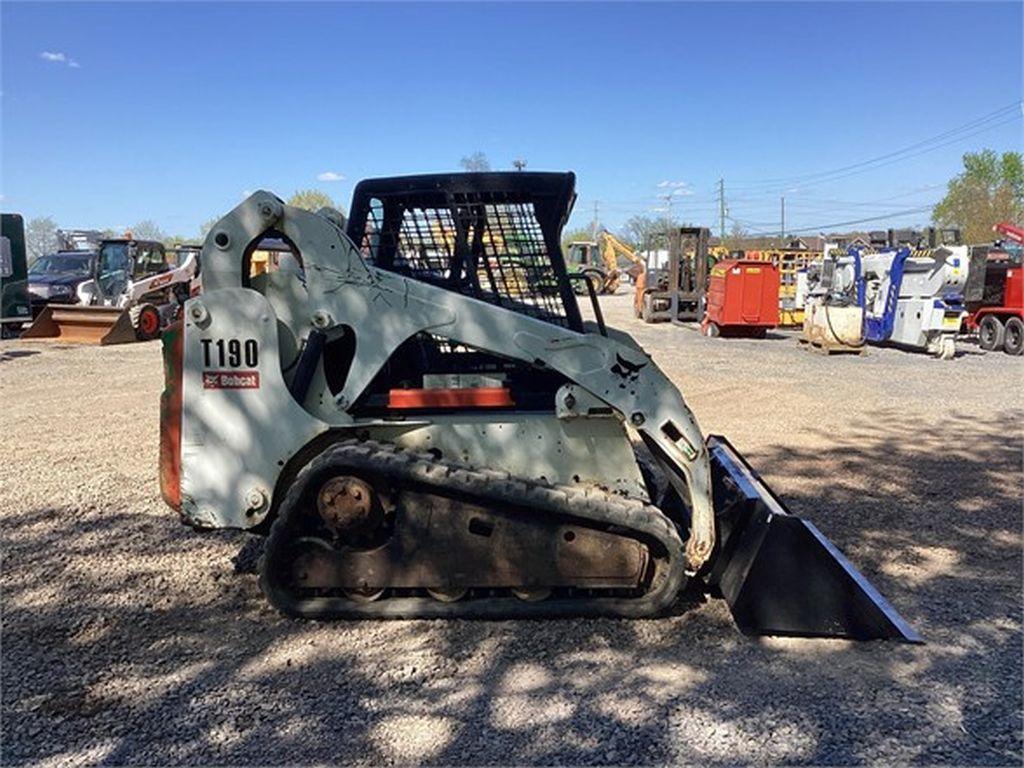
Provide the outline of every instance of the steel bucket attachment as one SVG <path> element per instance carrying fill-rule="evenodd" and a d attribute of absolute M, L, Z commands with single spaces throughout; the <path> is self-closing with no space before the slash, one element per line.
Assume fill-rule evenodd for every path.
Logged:
<path fill-rule="evenodd" d="M 108 345 L 138 341 L 127 310 L 110 307 L 98 307 L 50 304 L 43 309 L 29 328 L 21 334 L 21 339 L 42 339 L 72 343 Z"/>
<path fill-rule="evenodd" d="M 714 498 L 719 539 L 718 552 L 706 580 L 719 589 L 729 604 L 738 627 L 746 634 L 834 637 L 862 640 L 887 639 L 918 643 L 922 640 L 872 585 L 814 525 L 792 515 L 723 436 L 709 436 L 707 443 L 711 458 Z"/>

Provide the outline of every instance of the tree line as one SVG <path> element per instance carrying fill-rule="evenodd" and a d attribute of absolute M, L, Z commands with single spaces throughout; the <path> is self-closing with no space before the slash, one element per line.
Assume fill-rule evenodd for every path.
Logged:
<path fill-rule="evenodd" d="M 56 252 L 60 246 L 58 235 L 59 226 L 52 216 L 44 216 L 31 219 L 25 224 L 26 249 L 29 263 L 44 255 Z M 146 219 L 138 222 L 126 230 L 137 240 L 153 240 L 172 246 L 188 243 L 201 243 L 214 224 L 219 220 L 220 216 L 211 218 L 202 224 L 197 234 L 191 236 L 166 233 L 154 220 Z M 330 196 L 319 190 L 308 189 L 297 191 L 286 201 L 288 205 L 314 211 L 324 207 L 339 208 Z M 116 238 L 125 236 L 126 232 L 108 229 L 100 230 L 103 238 Z"/>
<path fill-rule="evenodd" d="M 992 226 L 1001 221 L 1024 223 L 1024 163 L 1021 152 L 1005 152 L 1000 155 L 989 149 L 963 155 L 963 170 L 948 182 L 946 195 L 932 210 L 932 220 L 936 225 L 961 228 L 964 243 L 980 243 L 992 240 Z M 615 235 L 634 248 L 667 248 L 667 233 L 674 228 L 687 225 L 674 217 L 637 215 L 627 220 Z M 26 225 L 26 246 L 30 261 L 58 249 L 57 223 L 51 216 L 32 218 Z M 129 230 L 136 239 L 156 240 L 172 245 L 203 240 L 219 217 L 214 217 L 203 223 L 196 236 L 172 235 L 164 232 L 155 221 L 148 219 L 136 223 Z M 297 190 L 286 202 L 290 205 L 314 211 L 324 207 L 340 209 L 328 194 L 316 189 Z M 488 171 L 492 169 L 485 154 L 477 151 L 460 159 L 460 166 L 466 171 Z M 568 230 L 562 238 L 563 250 L 573 241 L 589 241 L 596 235 L 593 226 Z M 748 235 L 740 225 L 734 224 L 724 244 L 738 243 Z M 125 233 L 103 230 L 104 237 L 118 237 Z M 515 161 L 516 168 L 526 167 L 524 161 Z M 597 232 L 604 228 L 598 222 Z"/>
<path fill-rule="evenodd" d="M 989 149 L 963 154 L 963 170 L 948 182 L 945 196 L 932 210 L 932 222 L 939 226 L 960 228 L 963 242 L 973 244 L 993 241 L 993 226 L 1000 222 L 1024 223 L 1024 165 L 1021 152 L 1005 152 L 1000 155 Z M 619 239 L 637 249 L 662 249 L 667 247 L 667 231 L 687 225 L 675 218 L 637 215 L 627 220 L 615 234 Z M 570 241 L 591 241 L 595 235 L 595 225 L 568 230 L 561 241 L 566 254 Z M 740 225 L 734 222 L 725 239 L 726 247 L 738 246 L 750 234 Z M 596 232 L 605 228 L 598 222 Z"/>

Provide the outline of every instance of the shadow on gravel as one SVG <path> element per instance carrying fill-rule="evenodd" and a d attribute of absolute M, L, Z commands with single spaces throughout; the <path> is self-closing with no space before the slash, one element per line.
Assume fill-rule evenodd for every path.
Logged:
<path fill-rule="evenodd" d="M 923 428 L 894 411 L 839 430 L 821 425 L 831 450 L 811 453 L 781 445 L 748 458 L 768 476 L 786 478 L 784 498 L 794 512 L 813 520 L 923 634 L 926 646 L 744 638 L 736 632 L 721 601 L 698 602 L 658 621 L 302 623 L 282 619 L 264 604 L 251 571 L 252 544 L 233 568 L 230 557 L 244 543 L 241 536 L 202 537 L 179 528 L 174 520 L 126 512 L 43 509 L 3 517 L 3 763 L 212 764 L 373 763 L 492 764 L 809 763 L 1019 764 L 1021 760 L 1021 464 L 1020 413 L 981 423 L 950 413 L 940 428 Z M 133 566 L 116 581 L 86 563 L 128 557 Z M 194 565 L 194 575 L 179 580 L 156 560 L 171 553 Z"/>
<path fill-rule="evenodd" d="M 7 362 L 16 359 L 40 354 L 40 352 L 35 350 L 22 350 L 16 349 L 7 351 L 0 352 L 0 363 Z"/>

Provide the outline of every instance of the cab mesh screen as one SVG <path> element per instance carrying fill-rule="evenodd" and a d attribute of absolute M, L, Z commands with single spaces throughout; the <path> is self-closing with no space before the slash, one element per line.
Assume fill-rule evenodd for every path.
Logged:
<path fill-rule="evenodd" d="M 560 276 L 550 256 L 545 235 L 533 203 L 517 193 L 473 191 L 437 196 L 410 195 L 408 199 L 389 195 L 369 199 L 360 245 L 364 258 L 373 265 L 561 326 L 571 327 L 565 305 L 566 297 L 564 265 Z"/>

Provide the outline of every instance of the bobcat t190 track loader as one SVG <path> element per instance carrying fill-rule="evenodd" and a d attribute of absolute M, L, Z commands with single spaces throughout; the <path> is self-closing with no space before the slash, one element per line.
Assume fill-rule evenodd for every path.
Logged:
<path fill-rule="evenodd" d="M 161 418 L 161 482 L 164 498 L 193 528 L 243 528 L 267 533 L 259 579 L 270 602 L 289 615 L 319 618 L 441 617 L 654 616 L 668 609 L 690 579 L 725 597 L 744 632 L 917 640 L 913 631 L 814 526 L 791 515 L 724 438 L 704 437 L 679 391 L 628 335 L 582 319 L 558 242 L 574 198 L 573 174 L 516 172 L 371 179 L 357 185 L 348 222 L 335 213 L 298 211 L 267 192 L 256 192 L 213 227 L 203 247 L 204 293 L 187 301 L 182 321 L 164 334 L 166 379 Z M 292 266 L 252 277 L 249 262 L 261 239 L 280 238 L 294 250 Z"/>

